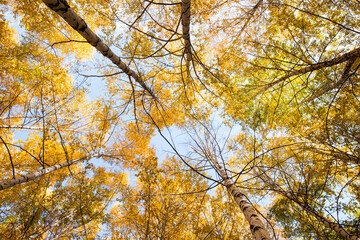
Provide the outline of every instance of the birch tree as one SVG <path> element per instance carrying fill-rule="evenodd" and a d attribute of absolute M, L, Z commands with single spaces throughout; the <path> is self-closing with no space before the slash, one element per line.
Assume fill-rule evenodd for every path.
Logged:
<path fill-rule="evenodd" d="M 245 239 L 296 238 L 358 239 L 359 233 L 359 136 L 358 124 L 359 10 L 357 1 L 226 1 L 164 0 L 156 1 L 51 0 L 35 1 L 6 0 L 0 2 L 0 57 L 2 61 L 0 68 L 0 177 L 2 196 L 0 232 L 9 239 L 38 238 L 51 239 L 74 238 L 188 238 L 241 238 Z M 211 118 L 222 123 L 222 133 L 231 125 L 235 130 L 226 140 L 225 147 L 219 145 L 215 129 L 208 128 Z M 192 147 L 182 148 L 183 135 L 192 140 Z M 172 151 L 158 154 L 165 143 Z"/>

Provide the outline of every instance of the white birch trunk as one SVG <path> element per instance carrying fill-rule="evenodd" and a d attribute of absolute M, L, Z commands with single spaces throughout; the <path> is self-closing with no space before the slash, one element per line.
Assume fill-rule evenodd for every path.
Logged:
<path fill-rule="evenodd" d="M 65 0 L 42 0 L 50 9 L 54 11 L 60 16 L 75 30 L 80 34 L 93 46 L 107 58 L 113 62 L 117 66 L 126 74 L 131 77 L 142 86 L 142 88 L 146 91 L 155 99 L 156 98 L 153 92 L 145 83 L 142 78 L 125 64 L 101 39 L 89 28 L 84 20 L 74 12 Z"/>
<path fill-rule="evenodd" d="M 14 186 L 20 184 L 30 181 L 34 180 L 34 179 L 45 175 L 56 170 L 72 165 L 85 160 L 88 157 L 65 162 L 55 165 L 42 169 L 35 171 L 24 176 L 9 180 L 0 182 L 0 191 Z"/>
<path fill-rule="evenodd" d="M 240 208 L 249 224 L 250 224 L 250 229 L 253 236 L 255 240 L 266 240 L 271 239 L 269 234 L 258 214 L 251 204 L 248 201 L 243 193 L 239 189 L 232 180 L 228 177 L 226 172 L 216 159 L 212 158 L 211 160 L 220 174 L 224 181 L 224 185 L 225 185 L 237 204 Z"/>

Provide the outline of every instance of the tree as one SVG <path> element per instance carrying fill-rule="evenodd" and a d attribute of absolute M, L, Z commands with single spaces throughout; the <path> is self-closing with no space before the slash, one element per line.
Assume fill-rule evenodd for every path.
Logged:
<path fill-rule="evenodd" d="M 288 201 L 281 200 L 279 204 L 274 201 L 274 216 L 287 227 L 295 228 L 297 222 L 302 222 L 303 227 L 297 234 L 311 232 L 307 237 L 323 238 L 322 232 L 314 233 L 318 225 L 318 220 L 310 220 L 316 225 L 309 230 L 310 223 L 301 214 L 305 209 L 303 204 L 310 204 L 316 209 L 325 212 L 329 220 L 340 224 L 338 229 L 345 228 L 356 238 L 357 216 L 348 216 L 346 209 L 354 203 L 355 195 L 345 199 L 342 195 L 352 189 L 353 182 L 358 182 L 358 174 L 349 169 L 358 169 L 357 153 L 354 149 L 357 141 L 354 133 L 357 125 L 354 121 L 358 102 L 357 97 L 357 47 L 351 43 L 358 35 L 355 25 L 350 22 L 358 12 L 353 2 L 347 2 L 346 9 L 342 9 L 338 3 L 326 1 L 301 3 L 294 1 L 283 1 L 261 6 L 267 9 L 262 13 L 260 7 L 256 8 L 259 18 L 252 18 L 253 26 L 266 26 L 261 30 L 261 35 L 254 33 L 249 26 L 239 35 L 233 36 L 240 41 L 233 41 L 231 46 L 224 46 L 222 58 L 219 62 L 224 70 L 235 74 L 233 85 L 222 90 L 231 103 L 226 106 L 227 112 L 244 126 L 245 133 L 238 137 L 239 141 L 248 141 L 248 159 L 256 160 L 258 165 L 255 169 L 254 177 L 263 181 L 261 175 L 271 176 L 272 184 L 266 179 L 265 186 L 286 196 Z M 297 203 L 294 198 L 289 200 L 289 194 L 299 198 L 303 209 L 289 209 L 287 202 Z M 235 66 L 227 65 L 229 59 L 243 63 Z M 340 218 L 340 212 L 355 220 L 350 221 Z M 340 19 L 338 14 L 345 11 L 349 13 L 345 18 Z"/>
<path fill-rule="evenodd" d="M 1 42 L 0 149 L 2 199 L 0 232 L 9 239 L 118 238 L 240 239 L 300 238 L 307 239 L 359 239 L 359 126 L 358 72 L 360 52 L 358 46 L 359 12 L 356 1 L 232 1 L 159 1 L 137 0 L 112 1 L 54 0 L 32 1 L 2 0 L 1 4 L 0 29 Z M 93 77 L 105 87 L 100 97 L 92 98 L 85 84 Z M 192 143 L 184 148 L 172 136 L 180 132 L 185 133 Z M 160 143 L 154 143 L 160 136 L 173 151 L 164 156 L 159 153 Z M 235 129 L 221 142 L 218 132 L 226 132 L 229 126 Z M 222 123 L 220 130 L 212 128 L 210 119 Z"/>

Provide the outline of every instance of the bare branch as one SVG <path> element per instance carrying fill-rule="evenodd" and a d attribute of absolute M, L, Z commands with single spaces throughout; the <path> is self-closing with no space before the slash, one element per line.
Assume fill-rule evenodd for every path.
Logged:
<path fill-rule="evenodd" d="M 8 153 L 12 169 L 13 179 L 15 179 L 15 168 L 13 163 L 12 156 L 10 150 L 7 145 L 7 144 L 1 136 L 0 135 L 0 139 L 4 145 Z"/>
<path fill-rule="evenodd" d="M 273 190 L 280 193 L 280 194 L 289 199 L 297 204 L 302 208 L 308 213 L 315 217 L 318 221 L 322 222 L 325 226 L 330 228 L 336 232 L 341 236 L 348 240 L 359 240 L 360 238 L 347 232 L 341 225 L 336 222 L 327 219 L 310 206 L 307 204 L 299 200 L 293 193 L 289 192 L 286 191 L 277 185 L 263 172 L 262 174 L 257 174 L 257 176 L 267 184 L 270 185 Z"/>

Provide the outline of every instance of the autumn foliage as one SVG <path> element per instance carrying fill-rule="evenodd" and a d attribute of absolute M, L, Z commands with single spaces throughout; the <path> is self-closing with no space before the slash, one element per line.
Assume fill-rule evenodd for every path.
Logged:
<path fill-rule="evenodd" d="M 360 6 L 357 0 L 313 0 L 243 1 L 157 0 L 106 0 L 0 0 L 0 239 L 273 239 L 340 239 L 355 240 L 360 238 L 360 78 Z"/>

